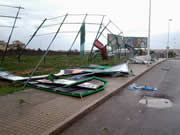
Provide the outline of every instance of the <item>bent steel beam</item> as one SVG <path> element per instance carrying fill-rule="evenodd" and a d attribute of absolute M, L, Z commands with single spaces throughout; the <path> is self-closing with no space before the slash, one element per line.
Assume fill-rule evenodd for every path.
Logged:
<path fill-rule="evenodd" d="M 43 21 L 33 34 L 27 43 L 19 54 L 18 59 L 19 63 L 21 59 L 21 57 L 26 47 L 29 45 L 32 40 L 36 35 L 39 30 L 46 21 L 48 19 L 44 19 Z"/>
<path fill-rule="evenodd" d="M 21 8 L 18 8 L 18 9 L 14 22 L 13 26 L 10 33 L 6 47 L 3 53 L 2 60 L 1 58 L 1 63 L 3 63 L 6 55 L 8 46 L 9 44 L 14 30 L 18 16 Z"/>
<path fill-rule="evenodd" d="M 44 60 L 48 53 L 50 48 L 57 36 L 62 26 L 68 15 L 69 14 L 66 14 L 61 24 L 57 30 L 57 31 L 51 41 L 49 45 L 48 46 L 47 50 L 46 51 L 42 57 L 39 62 L 34 69 L 29 78 L 26 82 L 23 88 L 25 88 L 30 80 L 31 80 L 31 78 L 37 70 L 42 62 Z"/>

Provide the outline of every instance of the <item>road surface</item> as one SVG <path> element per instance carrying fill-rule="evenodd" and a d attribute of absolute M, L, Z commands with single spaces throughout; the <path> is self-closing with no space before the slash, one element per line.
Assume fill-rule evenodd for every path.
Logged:
<path fill-rule="evenodd" d="M 65 135 L 180 135 L 180 60 L 169 60 L 157 66 L 134 82 L 138 85 L 146 85 L 152 87 L 158 88 L 159 90 L 155 92 L 149 91 L 132 91 L 127 88 L 122 89 L 120 92 L 92 111 L 81 119 L 79 120 L 70 127 L 60 134 Z M 138 101 L 145 96 L 164 98 L 168 99 L 173 102 L 173 106 L 168 108 L 155 108 L 147 107 L 147 105 L 141 104 Z M 162 70 L 163 67 L 169 67 L 169 70 Z"/>

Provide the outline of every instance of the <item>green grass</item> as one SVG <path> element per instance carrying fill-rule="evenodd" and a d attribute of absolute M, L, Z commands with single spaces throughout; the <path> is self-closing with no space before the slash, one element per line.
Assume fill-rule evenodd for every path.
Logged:
<path fill-rule="evenodd" d="M 3 94 L 14 93 L 14 92 L 22 90 L 23 86 L 22 84 L 15 82 L 11 83 L 13 82 L 9 82 L 0 80 L 0 94 Z"/>
<path fill-rule="evenodd" d="M 45 58 L 45 62 L 43 61 L 39 67 L 37 71 L 34 75 L 40 75 L 52 73 L 56 73 L 60 71 L 61 69 L 65 69 L 71 67 L 87 66 L 90 64 L 99 64 L 111 66 L 119 63 L 123 60 L 122 59 L 116 58 L 112 58 L 106 61 L 101 60 L 101 58 L 99 57 L 95 58 L 93 61 L 89 62 L 87 57 L 85 57 L 82 59 L 80 59 L 80 56 L 69 56 L 63 55 L 59 56 L 55 55 L 57 56 L 48 56 Z M 0 67 L 4 67 L 4 71 L 8 71 L 14 74 L 22 76 L 26 76 L 30 75 L 37 64 L 40 61 L 41 57 L 42 56 L 23 56 L 22 58 L 22 62 L 20 63 L 18 62 L 17 57 L 13 56 L 6 56 L 5 60 L 3 64 L 0 64 Z M 13 84 L 9 82 L 1 81 L 0 79 L 0 94 L 14 93 L 12 92 L 17 91 L 18 91 L 22 89 L 22 85 L 20 84 Z M 1 56 L 0 58 L 1 60 Z"/>

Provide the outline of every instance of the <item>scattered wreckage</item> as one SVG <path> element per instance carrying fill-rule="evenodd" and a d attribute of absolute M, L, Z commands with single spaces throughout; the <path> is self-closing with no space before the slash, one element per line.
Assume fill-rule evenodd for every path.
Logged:
<path fill-rule="evenodd" d="M 27 86 L 43 90 L 60 94 L 72 96 L 77 97 L 82 97 L 101 91 L 106 87 L 107 83 L 107 81 L 99 77 L 102 76 L 130 76 L 134 76 L 132 69 L 129 72 L 128 63 L 122 63 L 124 64 L 120 64 L 113 66 L 104 66 L 92 64 L 86 67 L 77 67 L 61 70 L 59 73 L 55 74 L 44 75 L 28 77 L 17 76 L 7 71 L 0 70 L 0 79 L 11 81 L 16 81 L 24 84 L 24 86 Z M 70 77 L 65 79 L 60 79 L 61 76 L 65 76 Z M 132 89 L 137 89 L 140 87 L 135 86 L 130 88 Z M 145 87 L 141 88 L 144 89 Z"/>
<path fill-rule="evenodd" d="M 47 91 L 61 94 L 66 95 L 78 97 L 82 97 L 104 90 L 107 84 L 107 81 L 99 77 L 96 76 L 101 75 L 112 75 L 116 74 L 119 75 L 128 76 L 129 74 L 128 63 L 123 63 L 112 67 L 108 66 L 95 65 L 91 65 L 87 67 L 81 67 L 62 70 L 58 73 L 57 74 L 53 74 L 37 76 L 27 77 L 17 76 L 7 71 L 0 71 L 0 79 L 2 79 L 10 81 L 17 81 L 22 83 L 26 86 L 27 86 Z M 66 79 L 59 79 L 60 76 L 68 76 L 70 75 L 73 77 Z"/>
<path fill-rule="evenodd" d="M 130 58 L 130 63 L 133 64 L 152 64 L 152 62 L 151 57 L 144 55 L 146 56 L 136 56 L 132 58 Z"/>

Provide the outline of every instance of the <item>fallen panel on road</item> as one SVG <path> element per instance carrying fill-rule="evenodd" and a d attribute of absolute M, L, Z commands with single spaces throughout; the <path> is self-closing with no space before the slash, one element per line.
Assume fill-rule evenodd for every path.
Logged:
<path fill-rule="evenodd" d="M 101 78 L 93 76 L 93 77 L 88 78 L 78 81 L 71 80 L 59 79 L 55 79 L 52 81 L 37 80 L 35 81 L 29 81 L 27 85 L 28 86 L 42 90 L 43 90 L 60 94 L 72 96 L 77 97 L 82 97 L 98 92 L 102 90 L 106 87 L 107 83 L 107 81 Z M 91 82 L 95 81 L 94 82 L 94 83 Z"/>

